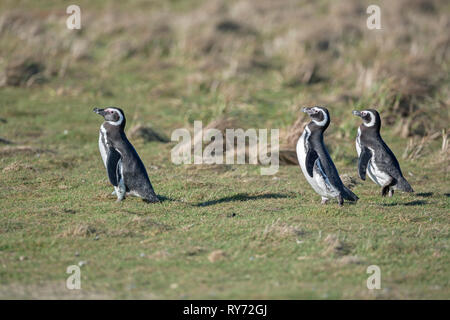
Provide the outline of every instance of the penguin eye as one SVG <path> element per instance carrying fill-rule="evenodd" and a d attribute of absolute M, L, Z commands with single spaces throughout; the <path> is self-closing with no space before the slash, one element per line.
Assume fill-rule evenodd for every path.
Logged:
<path fill-rule="evenodd" d="M 364 111 L 360 113 L 364 116 L 366 116 L 366 112 Z"/>

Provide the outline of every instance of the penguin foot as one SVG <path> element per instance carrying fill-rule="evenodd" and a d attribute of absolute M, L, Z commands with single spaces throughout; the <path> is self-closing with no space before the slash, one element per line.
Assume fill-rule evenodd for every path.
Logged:
<path fill-rule="evenodd" d="M 393 189 L 392 188 L 395 184 L 396 183 L 395 179 L 391 178 L 389 182 L 384 185 L 382 189 L 381 194 L 383 197 L 387 196 L 389 193 L 389 197 L 392 197 L 393 193 Z M 392 190 L 392 195 L 391 193 Z"/>
<path fill-rule="evenodd" d="M 116 202 L 120 202 L 125 199 L 125 193 L 119 193 L 117 197 L 117 198 Z"/>
<path fill-rule="evenodd" d="M 341 194 L 340 196 L 339 194 L 338 199 L 338 203 L 340 207 L 342 207 L 344 203 L 344 200 Z"/>
<path fill-rule="evenodd" d="M 117 195 L 117 199 L 116 202 L 118 202 L 122 201 L 125 197 L 126 192 L 125 188 L 117 187 L 115 187 L 115 192 L 114 190 L 116 197 Z"/>
<path fill-rule="evenodd" d="M 327 198 L 322 197 L 321 204 L 323 205 L 327 204 L 329 199 Z"/>

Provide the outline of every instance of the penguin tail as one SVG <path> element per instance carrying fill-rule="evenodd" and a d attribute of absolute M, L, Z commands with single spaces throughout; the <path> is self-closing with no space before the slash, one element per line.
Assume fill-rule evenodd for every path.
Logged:
<path fill-rule="evenodd" d="M 355 202 L 359 200 L 359 197 L 355 194 L 349 189 L 347 187 L 343 186 L 344 189 L 342 195 L 345 200 L 351 201 L 355 201 Z"/>
<path fill-rule="evenodd" d="M 155 194 L 155 196 L 147 198 L 144 198 L 143 201 L 147 203 L 159 203 L 161 202 L 157 196 Z"/>
<path fill-rule="evenodd" d="M 156 194 L 153 189 L 152 187 L 151 189 L 147 190 L 147 192 L 142 197 L 143 201 L 147 203 L 157 203 L 161 202 L 161 201 Z"/>
<path fill-rule="evenodd" d="M 413 188 L 411 186 L 408 182 L 404 177 L 400 177 L 397 181 L 396 187 L 400 190 L 406 192 L 414 192 Z"/>

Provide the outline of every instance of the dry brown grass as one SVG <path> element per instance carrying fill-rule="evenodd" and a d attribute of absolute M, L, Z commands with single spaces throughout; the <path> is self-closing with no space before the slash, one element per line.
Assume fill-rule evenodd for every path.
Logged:
<path fill-rule="evenodd" d="M 16 162 L 14 162 L 2 169 L 2 172 L 14 171 L 27 170 L 35 170 L 31 165 L 24 163 Z"/>
<path fill-rule="evenodd" d="M 213 250 L 208 256 L 208 260 L 212 263 L 214 263 L 225 259 L 226 257 L 226 253 L 222 250 Z"/>
<path fill-rule="evenodd" d="M 42 62 L 32 57 L 21 57 L 10 61 L 3 71 L 0 75 L 0 87 L 5 86 L 26 86 L 28 87 L 34 84 L 35 82 L 44 80 L 44 76 L 42 74 L 46 66 Z"/>
<path fill-rule="evenodd" d="M 350 250 L 348 244 L 347 244 L 336 235 L 334 234 L 330 234 L 323 240 L 325 247 L 322 254 L 327 256 L 329 255 L 344 256 L 349 253 Z"/>
<path fill-rule="evenodd" d="M 193 71 L 186 79 L 187 87 L 208 87 L 211 92 L 219 91 L 227 101 L 233 101 L 247 94 L 248 88 L 239 87 L 233 81 L 262 71 L 276 74 L 281 86 L 313 86 L 317 84 L 338 87 L 338 92 L 322 94 L 321 101 L 334 101 L 333 96 L 345 95 L 360 98 L 365 107 L 377 107 L 383 111 L 388 124 L 398 123 L 398 133 L 404 137 L 417 135 L 424 136 L 446 127 L 449 117 L 441 117 L 436 114 L 448 107 L 448 92 L 450 49 L 450 14 L 445 0 L 379 1 L 382 11 L 382 31 L 371 31 L 366 28 L 366 8 L 369 2 L 352 0 L 341 2 L 332 1 L 323 3 L 300 1 L 241 0 L 232 2 L 213 0 L 181 12 L 158 9 L 147 12 L 134 11 L 126 12 L 109 8 L 100 12 L 88 11 L 83 14 L 83 31 L 71 32 L 63 27 L 66 16 L 58 12 L 51 11 L 43 13 L 12 10 L 0 14 L 0 35 L 3 39 L 0 54 L 5 58 L 0 62 L 1 84 L 9 86 L 33 86 L 53 77 L 72 77 L 79 63 L 91 63 L 101 66 L 103 72 L 111 65 L 136 57 L 145 59 L 147 67 L 158 68 L 169 62 L 175 65 L 188 66 Z M 101 61 L 96 61 L 94 51 L 99 46 L 107 47 Z M 429 102 L 436 97 L 443 97 L 440 104 Z M 161 57 L 168 57 L 163 63 Z"/>

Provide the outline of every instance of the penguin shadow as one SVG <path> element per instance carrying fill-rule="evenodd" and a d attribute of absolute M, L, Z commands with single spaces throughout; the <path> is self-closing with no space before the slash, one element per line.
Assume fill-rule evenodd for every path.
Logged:
<path fill-rule="evenodd" d="M 432 197 L 434 193 L 432 192 L 427 192 L 425 193 L 416 193 L 416 196 L 420 197 L 429 198 L 427 197 Z"/>
<path fill-rule="evenodd" d="M 219 199 L 202 202 L 193 205 L 197 207 L 202 207 L 214 205 L 227 202 L 242 201 L 254 200 L 265 199 L 272 199 L 289 198 L 290 196 L 286 194 L 273 193 L 269 193 L 258 195 L 250 195 L 247 193 L 239 193 L 232 196 L 224 197 Z"/>
<path fill-rule="evenodd" d="M 397 202 L 381 204 L 381 206 L 387 207 L 400 206 L 417 206 L 424 205 L 428 204 L 428 201 L 422 200 L 415 200 L 410 202 L 402 203 Z"/>
<path fill-rule="evenodd" d="M 175 199 L 161 195 L 157 195 L 157 196 L 160 201 L 159 201 L 160 203 L 167 202 L 181 202 L 179 201 L 181 200 Z"/>

